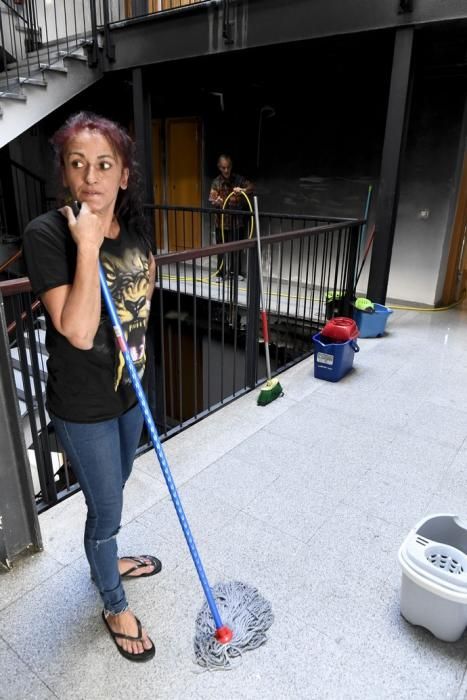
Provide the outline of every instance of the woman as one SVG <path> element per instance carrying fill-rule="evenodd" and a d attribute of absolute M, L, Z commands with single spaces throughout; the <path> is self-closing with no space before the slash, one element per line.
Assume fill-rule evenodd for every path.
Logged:
<path fill-rule="evenodd" d="M 118 558 L 116 536 L 120 527 L 124 486 L 130 474 L 143 423 L 143 418 L 121 356 L 114 341 L 112 328 L 101 298 L 98 270 L 101 261 L 137 371 L 142 375 L 145 364 L 145 335 L 155 280 L 155 263 L 145 231 L 134 160 L 134 144 L 122 127 L 96 114 L 82 112 L 70 118 L 52 138 L 63 182 L 74 205 L 48 212 L 29 223 L 24 233 L 24 255 L 33 290 L 41 299 L 46 315 L 48 361 L 47 406 L 53 425 L 83 491 L 88 509 L 84 537 L 85 549 L 93 580 L 99 589 L 104 605 L 103 620 L 119 651 L 125 658 L 136 661 L 150 660 L 155 654 L 154 644 L 128 606 L 122 579 L 155 575 L 161 568 L 159 560 L 150 556 Z"/>

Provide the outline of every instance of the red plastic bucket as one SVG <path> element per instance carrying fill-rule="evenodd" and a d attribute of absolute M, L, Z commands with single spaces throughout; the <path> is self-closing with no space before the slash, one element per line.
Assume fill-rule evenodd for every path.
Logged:
<path fill-rule="evenodd" d="M 355 340 L 359 334 L 359 330 L 355 321 L 352 318 L 340 316 L 342 317 L 334 317 L 327 322 L 321 331 L 321 336 L 337 342 L 345 342 L 351 340 Z"/>

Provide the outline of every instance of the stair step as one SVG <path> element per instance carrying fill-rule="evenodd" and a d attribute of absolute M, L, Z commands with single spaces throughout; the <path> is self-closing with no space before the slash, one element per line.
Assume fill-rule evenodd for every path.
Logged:
<path fill-rule="evenodd" d="M 81 53 L 69 52 L 61 50 L 58 53 L 61 58 L 67 58 L 85 62 L 87 62 L 87 56 Z"/>
<path fill-rule="evenodd" d="M 22 93 L 20 93 L 3 91 L 1 92 L 0 93 L 0 99 L 8 99 L 21 101 L 25 102 L 27 99 L 26 95 Z"/>
<path fill-rule="evenodd" d="M 13 369 L 13 373 L 15 382 L 16 389 L 18 397 L 21 401 L 25 401 L 25 393 L 24 389 L 23 376 L 20 370 L 16 369 Z M 36 396 L 35 391 L 34 383 L 32 377 L 30 377 L 30 382 L 31 392 L 35 403 Z M 41 386 L 42 396 L 45 392 L 46 386 L 44 381 L 41 381 Z"/>
<path fill-rule="evenodd" d="M 35 328 L 35 337 L 37 349 L 41 355 L 48 356 L 45 343 L 46 333 L 44 329 L 40 328 Z M 29 340 L 26 334 L 25 339 L 26 344 L 29 348 Z"/>
<path fill-rule="evenodd" d="M 47 82 L 45 79 L 41 79 L 29 77 L 23 78 L 25 77 L 20 77 L 18 82 L 22 85 L 26 84 L 29 85 L 37 86 L 46 88 L 47 86 Z"/>
<path fill-rule="evenodd" d="M 40 495 L 41 490 L 39 476 L 38 476 L 36 455 L 34 449 L 29 448 L 27 452 L 31 469 L 31 473 L 34 493 L 36 497 Z M 64 461 L 63 454 L 59 452 L 51 451 L 50 455 L 56 482 L 58 479 L 57 473 L 63 465 Z"/>
<path fill-rule="evenodd" d="M 13 348 L 11 352 L 11 362 L 13 369 L 21 371 L 21 367 L 22 367 L 18 348 Z M 45 364 L 43 360 L 39 355 L 38 359 L 39 365 L 39 372 L 41 381 L 45 382 L 47 379 L 47 372 L 45 368 L 40 366 Z M 26 349 L 29 374 L 32 376 L 33 368 L 32 370 L 31 355 L 29 349 Z"/>
<path fill-rule="evenodd" d="M 66 74 L 68 73 L 68 69 L 64 66 L 63 66 L 56 64 L 52 64 L 40 63 L 38 67 L 42 70 L 47 70 L 60 73 Z"/>

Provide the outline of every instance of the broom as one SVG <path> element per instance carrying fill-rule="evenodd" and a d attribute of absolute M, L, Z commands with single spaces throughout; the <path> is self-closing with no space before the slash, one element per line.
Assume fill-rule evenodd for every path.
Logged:
<path fill-rule="evenodd" d="M 256 588 L 240 582 L 234 581 L 226 584 L 220 583 L 211 589 L 198 552 L 163 450 L 152 415 L 123 333 L 113 299 L 107 285 L 104 271 L 99 264 L 99 274 L 101 289 L 105 304 L 110 317 L 117 343 L 121 351 L 161 468 L 205 595 L 206 601 L 196 620 L 194 644 L 195 661 L 207 669 L 232 668 L 243 652 L 260 647 L 266 640 L 266 631 L 274 621 L 270 603 L 262 597 Z M 218 605 L 222 607 L 223 617 L 228 624 L 224 624 L 219 613 Z"/>
<path fill-rule="evenodd" d="M 268 323 L 264 299 L 262 263 L 260 236 L 260 229 L 257 196 L 253 196 L 255 218 L 257 247 L 260 287 L 260 298 L 262 327 L 265 350 L 267 380 L 266 384 L 262 387 L 257 400 L 257 405 L 265 406 L 284 394 L 283 390 L 279 382 L 276 378 L 271 378 L 271 373 L 269 347 L 269 338 Z"/>

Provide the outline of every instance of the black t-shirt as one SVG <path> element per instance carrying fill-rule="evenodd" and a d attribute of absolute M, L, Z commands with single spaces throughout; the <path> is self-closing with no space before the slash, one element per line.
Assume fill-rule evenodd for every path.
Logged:
<path fill-rule="evenodd" d="M 88 350 L 78 349 L 56 330 L 46 310 L 46 345 L 48 353 L 47 409 L 53 414 L 65 420 L 76 422 L 94 422 L 115 418 L 136 404 L 136 396 L 126 369 L 123 356 L 116 345 L 110 320 L 102 298 L 101 303 L 101 317 L 92 348 Z M 136 235 L 120 221 L 120 233 L 117 239 L 105 238 L 100 251 L 100 259 L 127 341 L 128 346 L 139 376 L 143 375 L 146 361 L 145 344 L 148 315 L 146 296 L 148 284 L 148 253 Z M 59 211 L 54 210 L 40 216 L 29 223 L 24 233 L 23 244 L 26 264 L 34 294 L 39 296 L 51 288 L 73 283 L 76 265 L 77 249 L 68 227 L 67 221 Z"/>

